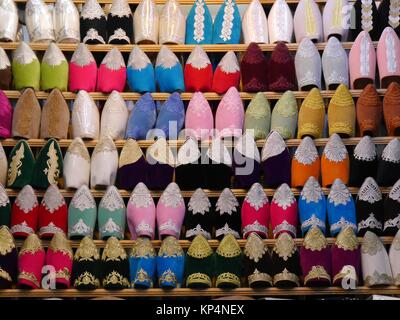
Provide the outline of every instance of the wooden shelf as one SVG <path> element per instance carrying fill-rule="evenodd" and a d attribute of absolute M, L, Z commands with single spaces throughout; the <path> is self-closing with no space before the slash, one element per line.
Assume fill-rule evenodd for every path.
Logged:
<path fill-rule="evenodd" d="M 206 0 L 207 5 L 210 5 L 221 4 L 225 1 L 221 0 Z M 180 5 L 193 5 L 194 1 L 195 0 L 179 0 Z M 238 4 L 248 4 L 252 1 L 250 0 L 236 0 L 237 5 Z M 111 4 L 113 0 L 97 0 L 98 3 L 103 4 Z M 273 4 L 275 0 L 261 0 L 259 1 L 263 4 Z M 137 4 L 141 1 L 139 0 L 128 0 L 126 1 L 130 4 Z M 299 2 L 299 0 L 287 0 L 285 1 L 289 4 L 295 4 Z M 81 4 L 85 3 L 85 0 L 74 0 L 72 1 L 76 4 Z M 156 5 L 157 4 L 165 4 L 167 0 L 155 0 Z M 323 4 L 326 3 L 326 0 L 315 0 L 316 4 L 317 3 Z M 16 3 L 25 3 L 28 1 L 26 0 L 15 0 Z M 55 0 L 44 0 L 45 3 L 54 3 L 57 1 Z"/>
<path fill-rule="evenodd" d="M 135 241 L 133 240 L 120 240 L 121 244 L 125 249 L 131 249 Z M 191 241 L 187 240 L 179 240 L 180 246 L 185 249 L 189 248 Z M 391 245 L 394 237 L 380 237 L 381 240 L 384 244 Z M 264 243 L 269 247 L 274 247 L 276 240 L 274 239 L 263 239 Z M 104 248 L 107 242 L 103 240 L 94 240 L 94 242 L 98 248 Z M 80 240 L 69 240 L 71 248 L 79 248 Z M 210 247 L 214 249 L 218 247 L 220 242 L 217 240 L 209 240 Z M 154 248 L 160 248 L 161 244 L 161 240 L 153 240 L 152 243 Z M 303 238 L 296 238 L 295 242 L 297 246 L 301 246 L 304 240 Z M 237 241 L 241 248 L 244 248 L 246 240 L 240 239 Z M 42 245 L 46 248 L 49 246 L 50 240 L 43 240 Z M 332 245 L 335 241 L 335 238 L 327 238 L 328 245 Z M 21 247 L 23 243 L 23 240 L 16 240 L 17 247 Z M 363 238 L 358 238 L 359 243 L 361 244 Z"/>
<path fill-rule="evenodd" d="M 130 100 L 137 101 L 142 95 L 142 94 L 131 92 L 122 92 L 121 95 L 125 100 Z M 280 99 L 284 92 L 272 92 L 268 91 L 263 94 L 270 100 L 276 100 Z M 21 96 L 21 92 L 14 90 L 5 90 L 3 91 L 9 99 L 16 99 Z M 89 95 L 95 100 L 107 100 L 110 94 L 104 94 L 100 92 L 93 92 Z M 221 100 L 223 96 L 212 92 L 205 92 L 204 95 L 206 99 L 212 101 L 217 100 Z M 168 93 L 152 93 L 153 100 L 158 100 L 165 101 L 172 94 Z M 293 91 L 294 95 L 297 99 L 305 99 L 310 91 Z M 240 92 L 240 96 L 242 100 L 251 100 L 257 93 Z M 72 92 L 63 92 L 62 94 L 66 100 L 72 100 L 76 99 L 77 94 Z M 334 90 L 322 90 L 321 94 L 323 98 L 331 98 L 335 92 Z M 36 91 L 35 94 L 38 99 L 47 99 L 49 92 L 41 91 Z M 181 99 L 187 101 L 191 99 L 194 93 L 186 92 L 180 94 Z M 362 90 L 350 90 L 351 95 L 356 98 L 360 96 Z M 377 91 L 380 96 L 384 96 L 387 90 L 388 89 L 378 89 Z"/>
<path fill-rule="evenodd" d="M 206 52 L 225 52 L 231 50 L 237 52 L 245 52 L 248 46 L 247 44 L 238 44 L 228 45 L 219 44 L 215 45 L 201 45 Z M 116 46 L 122 52 L 130 52 L 134 45 L 125 45 L 99 44 L 97 45 L 88 45 L 89 50 L 92 52 L 107 52 Z M 167 45 L 173 52 L 192 52 L 194 45 L 183 45 Z M 159 52 L 162 45 L 138 45 L 145 52 Z M 48 43 L 29 43 L 31 48 L 36 51 L 44 51 L 48 48 Z M 0 42 L 0 47 L 6 50 L 13 50 L 18 46 L 18 42 Z M 59 43 L 58 46 L 63 51 L 74 51 L 78 44 L 64 43 Z M 274 44 L 261 44 L 260 46 L 263 51 L 272 52 L 275 46 Z M 287 45 L 290 51 L 297 51 L 298 47 L 298 43 L 289 43 Z M 353 42 L 343 42 L 342 45 L 344 49 L 351 49 Z M 326 45 L 325 41 L 324 43 L 317 43 L 316 46 L 318 50 L 323 51 Z M 374 47 L 376 48 L 378 42 L 374 42 Z"/>
<path fill-rule="evenodd" d="M 376 137 L 372 138 L 373 142 L 377 145 L 386 145 L 393 139 L 397 137 L 387 136 L 389 137 Z M 27 141 L 31 148 L 36 147 L 43 147 L 47 141 L 43 139 L 29 139 L 25 141 Z M 11 147 L 15 146 L 20 139 L 13 139 L 8 139 L 0 140 L 2 147 Z M 358 144 L 361 139 L 359 136 L 354 138 L 347 138 L 342 140 L 345 145 L 354 146 Z M 171 148 L 179 148 L 184 144 L 185 140 L 169 140 L 168 143 Z M 285 144 L 289 147 L 297 147 L 301 143 L 302 139 L 288 139 Z M 139 140 L 138 143 L 141 148 L 147 148 L 155 142 L 152 140 Z M 322 138 L 318 139 L 315 139 L 314 142 L 317 147 L 321 147 L 325 146 L 329 139 L 327 138 Z M 71 139 L 62 139 L 58 141 L 61 148 L 66 148 L 70 145 L 73 140 Z M 90 148 L 94 148 L 97 144 L 99 140 L 84 140 L 86 147 Z M 118 149 L 120 149 L 124 146 L 125 140 L 116 140 L 115 144 Z M 262 148 L 266 140 L 262 139 L 256 141 L 258 147 Z M 200 146 L 208 146 L 210 143 L 210 141 L 202 141 Z M 231 147 L 233 142 L 227 142 L 227 147 Z"/>
<path fill-rule="evenodd" d="M 236 197 L 245 197 L 248 191 L 244 189 L 231 189 Z M 75 193 L 75 190 L 69 190 L 61 189 L 60 191 L 64 197 L 68 198 L 72 198 Z M 94 198 L 101 198 L 105 194 L 106 190 L 93 190 L 92 188 L 91 192 Z M 214 191 L 204 189 L 205 193 L 210 197 L 215 198 L 220 196 L 220 191 Z M 9 197 L 17 197 L 19 190 L 6 188 L 6 191 Z M 125 190 L 118 190 L 123 198 L 130 198 L 131 194 L 131 191 Z M 185 198 L 189 198 L 193 195 L 194 191 L 181 191 L 182 196 Z M 152 197 L 157 198 L 161 197 L 162 191 L 151 191 Z M 276 189 L 264 189 L 267 195 L 271 197 L 274 195 Z M 350 193 L 356 195 L 358 192 L 359 188 L 349 187 Z M 35 194 L 39 197 L 43 197 L 45 190 L 38 190 Z M 391 188 L 380 188 L 382 193 L 385 194 L 389 193 Z M 299 189 L 292 188 L 293 195 L 299 195 L 301 190 Z M 322 188 L 323 192 L 327 195 L 331 189 L 328 188 Z"/>
<path fill-rule="evenodd" d="M 170 290 L 166 290 L 155 288 L 145 290 L 135 289 L 126 289 L 113 291 L 109 291 L 104 289 L 99 289 L 92 291 L 80 291 L 75 289 L 53 290 L 35 289 L 31 290 L 9 289 L 0 290 L 0 298 L 14 297 L 23 298 L 47 298 L 58 297 L 62 298 L 83 297 L 105 297 L 109 296 L 120 297 L 181 297 L 196 296 L 209 297 L 237 295 L 246 296 L 290 296 L 343 295 L 371 295 L 375 294 L 390 295 L 396 295 L 400 294 L 400 287 L 391 286 L 378 288 L 370 288 L 362 286 L 352 290 L 348 290 L 338 287 L 315 288 L 301 287 L 289 289 L 279 288 L 254 289 L 250 288 L 224 289 L 215 288 L 203 289 L 199 289 L 179 288 Z"/>

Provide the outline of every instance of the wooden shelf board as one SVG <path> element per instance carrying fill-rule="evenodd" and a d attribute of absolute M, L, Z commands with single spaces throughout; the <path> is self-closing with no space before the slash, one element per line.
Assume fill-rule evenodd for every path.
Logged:
<path fill-rule="evenodd" d="M 393 139 L 397 137 L 387 136 L 389 137 L 376 137 L 372 138 L 373 142 L 378 145 L 386 145 Z M 47 140 L 41 139 L 28 139 L 27 141 L 31 148 L 34 147 L 43 147 Z M 0 140 L 2 147 L 12 147 L 16 145 L 19 140 L 17 139 L 5 139 Z M 342 140 L 345 145 L 354 146 L 358 144 L 361 139 L 359 136 L 354 138 L 347 138 Z M 171 148 L 178 148 L 182 146 L 185 140 L 169 140 L 168 143 Z M 285 144 L 289 147 L 297 147 L 301 143 L 301 139 L 288 139 Z M 141 148 L 147 148 L 155 142 L 152 140 L 139 140 L 138 143 Z M 325 146 L 329 138 L 321 138 L 314 140 L 316 146 L 321 147 Z M 71 139 L 60 139 L 59 142 L 60 147 L 65 148 L 69 146 L 73 140 Z M 98 140 L 87 140 L 83 142 L 85 143 L 86 147 L 90 148 L 94 148 L 98 142 Z M 118 149 L 120 149 L 124 146 L 125 140 L 116 140 L 115 144 Z M 258 147 L 262 148 L 266 140 L 262 139 L 256 141 Z M 203 146 L 208 146 L 210 143 L 210 141 L 202 141 L 201 144 Z M 228 142 L 226 147 L 231 147 L 233 142 Z"/>
<path fill-rule="evenodd" d="M 247 193 L 247 190 L 241 189 L 231 189 L 236 197 L 245 197 Z M 68 198 L 72 198 L 75 193 L 75 190 L 67 190 L 61 189 L 60 191 L 64 197 Z M 105 190 L 91 190 L 92 195 L 96 198 L 101 198 L 105 194 Z M 205 193 L 210 197 L 219 197 L 221 191 L 214 191 L 204 189 Z M 20 190 L 6 188 L 6 191 L 9 197 L 16 197 Z M 118 190 L 123 198 L 129 198 L 131 195 L 131 191 L 125 190 Z M 185 198 L 189 198 L 193 195 L 194 191 L 181 191 L 182 196 Z M 151 191 L 151 196 L 158 199 L 161 195 L 162 191 Z M 271 197 L 274 195 L 276 189 L 264 189 L 267 195 Z M 348 187 L 349 191 L 353 194 L 357 194 L 359 189 L 352 187 Z M 39 197 L 43 197 L 45 190 L 38 190 L 35 194 Z M 299 195 L 301 190 L 299 189 L 292 188 L 293 195 Z M 390 192 L 390 188 L 381 188 L 381 193 L 386 194 Z M 327 195 L 331 189 L 326 188 L 322 188 L 323 192 Z"/>
<path fill-rule="evenodd" d="M 130 92 L 122 92 L 121 95 L 125 100 L 130 100 L 137 101 L 142 95 L 138 93 Z M 211 92 L 207 92 L 203 94 L 207 100 L 214 101 L 218 101 L 222 99 L 223 95 Z M 277 92 L 264 92 L 264 95 L 270 100 L 279 100 L 284 93 Z M 97 92 L 93 92 L 89 95 L 95 100 L 107 100 L 110 95 Z M 16 99 L 21 96 L 21 92 L 14 90 L 4 90 L 6 96 L 11 99 Z M 153 99 L 163 101 L 167 100 L 171 93 L 152 93 Z M 310 91 L 293 91 L 294 95 L 297 99 L 305 99 L 309 92 Z M 250 100 L 254 97 L 256 93 L 240 92 L 240 96 L 242 100 Z M 68 92 L 63 92 L 62 94 L 66 100 L 75 100 L 77 95 L 76 93 Z M 334 90 L 322 90 L 321 94 L 323 98 L 331 98 L 335 92 Z M 37 91 L 35 92 L 37 99 L 47 99 L 49 92 Z M 190 100 L 194 94 L 189 92 L 185 92 L 180 95 L 182 100 Z M 362 90 L 350 90 L 351 95 L 356 98 L 360 96 Z M 386 89 L 377 89 L 379 96 L 384 96 L 386 92 Z"/>
<path fill-rule="evenodd" d="M 53 290 L 35 289 L 31 290 L 9 289 L 0 290 L 0 298 L 12 297 L 27 298 L 42 298 L 61 297 L 65 298 L 72 297 L 105 297 L 109 296 L 124 297 L 177 297 L 200 296 L 206 297 L 211 296 L 227 296 L 231 295 L 252 296 L 289 296 L 318 295 L 365 295 L 380 294 L 387 295 L 400 294 L 400 287 L 390 286 L 389 287 L 377 288 L 359 287 L 352 290 L 348 290 L 338 287 L 310 288 L 306 287 L 301 287 L 289 289 L 279 288 L 254 289 L 250 288 L 224 289 L 215 288 L 203 289 L 199 289 L 179 288 L 171 290 L 166 290 L 155 288 L 145 290 L 135 289 L 126 289 L 113 291 L 109 291 L 104 289 L 99 289 L 92 291 L 80 291 L 75 289 Z"/>
<path fill-rule="evenodd" d="M 133 240 L 121 240 L 121 245 L 127 249 L 131 249 L 135 241 Z M 394 237 L 385 236 L 387 237 L 380 237 L 381 241 L 385 244 L 391 245 Z M 189 248 L 191 241 L 187 240 L 179 240 L 180 246 L 185 249 Z M 216 240 L 207 240 L 211 248 L 216 249 L 219 245 L 220 241 Z M 276 240 L 274 239 L 263 239 L 264 243 L 269 247 L 274 247 Z M 105 248 L 106 240 L 94 240 L 94 242 L 98 248 Z M 81 240 L 69 240 L 70 246 L 73 248 L 78 248 Z M 154 248 L 160 248 L 161 244 L 161 240 L 153 240 L 152 243 Z M 297 246 L 301 246 L 304 240 L 303 238 L 297 238 L 294 240 Z M 246 241 L 247 240 L 241 239 L 237 240 L 241 248 L 244 248 Z M 330 245 L 334 244 L 336 238 L 327 238 L 327 243 Z M 51 242 L 48 240 L 42 240 L 42 245 L 47 248 Z M 17 247 L 21 247 L 23 243 L 23 240 L 16 240 Z M 362 238 L 358 238 L 359 243 L 362 244 Z"/>
<path fill-rule="evenodd" d="M 225 1 L 221 0 L 207 0 L 206 2 L 208 6 L 209 5 L 221 4 Z M 192 5 L 194 2 L 194 0 L 181 0 L 178 2 L 182 5 Z M 250 0 L 236 0 L 237 5 L 238 4 L 248 4 L 252 1 Z M 113 0 L 98 0 L 98 3 L 103 4 L 111 4 Z M 263 4 L 273 4 L 275 0 L 261 0 L 259 1 Z M 128 0 L 126 1 L 130 4 L 137 4 L 141 1 L 139 0 Z M 299 0 L 287 0 L 285 1 L 289 4 L 295 4 L 299 2 Z M 81 4 L 85 3 L 85 0 L 74 0 L 72 1 L 76 4 Z M 167 0 L 155 0 L 156 5 L 157 4 L 165 4 Z M 316 3 L 322 4 L 326 3 L 326 0 L 315 0 Z M 28 1 L 26 0 L 15 0 L 16 3 L 25 3 Z M 56 0 L 44 0 L 45 3 L 52 3 L 56 2 Z"/>
<path fill-rule="evenodd" d="M 218 44 L 214 45 L 201 45 L 206 52 L 226 52 L 230 50 L 237 52 L 245 52 L 248 46 L 247 44 L 233 44 L 231 45 Z M 89 50 L 92 52 L 107 52 L 116 46 L 121 52 L 130 52 L 134 45 L 125 45 L 99 44 L 97 45 L 88 45 Z M 179 45 L 166 45 L 174 52 L 191 52 L 196 45 L 192 45 L 181 44 Z M 159 52 L 162 45 L 155 44 L 153 45 L 138 45 L 145 52 Z M 58 43 L 59 48 L 63 51 L 74 51 L 78 44 L 66 43 Z M 48 48 L 48 43 L 29 43 L 31 48 L 36 51 L 44 51 Z M 13 50 L 18 46 L 18 42 L 0 42 L 0 47 L 6 50 Z M 260 47 L 263 51 L 272 52 L 276 44 L 260 44 Z M 297 51 L 298 47 L 298 43 L 290 43 L 286 45 L 290 51 Z M 316 43 L 317 49 L 321 51 L 325 50 L 326 42 Z M 351 49 L 353 42 L 342 42 L 343 49 Z M 374 41 L 374 47 L 376 48 L 378 42 Z"/>

